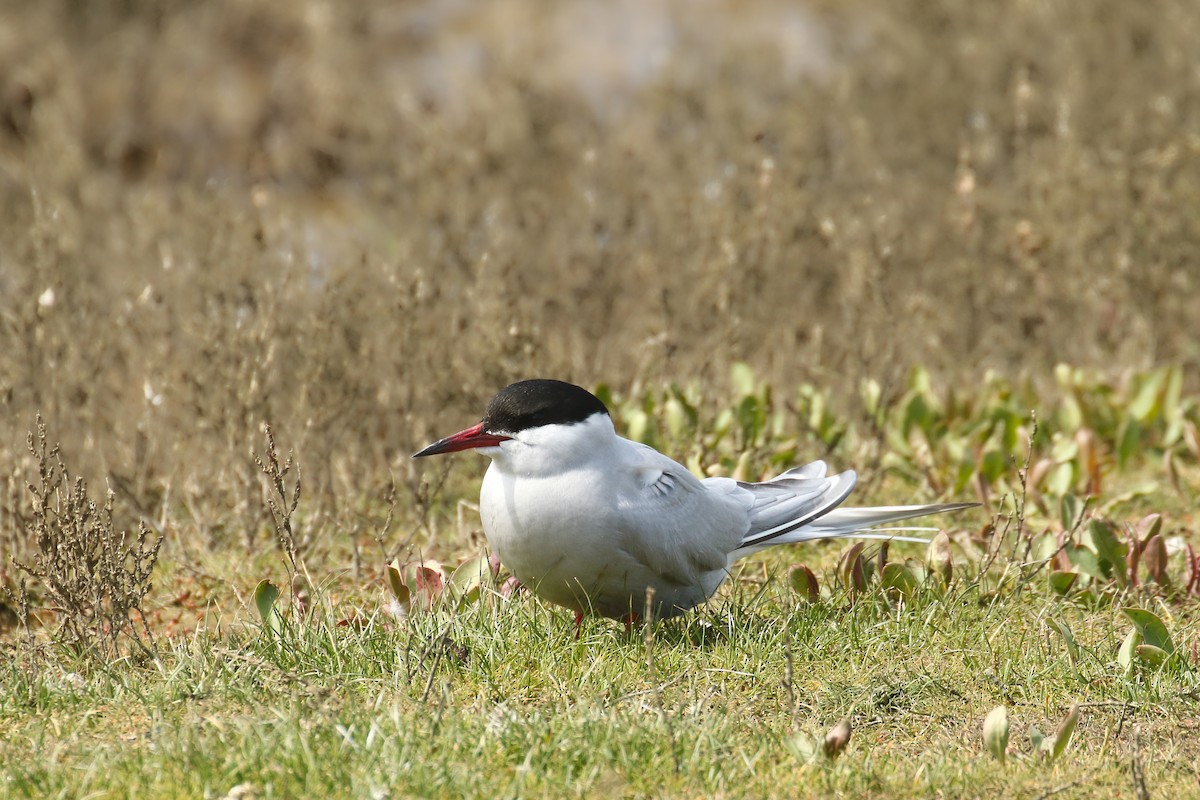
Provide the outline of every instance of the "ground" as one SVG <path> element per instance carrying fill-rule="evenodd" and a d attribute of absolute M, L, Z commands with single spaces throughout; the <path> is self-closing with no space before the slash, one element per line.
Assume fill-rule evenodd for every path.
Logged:
<path fill-rule="evenodd" d="M 53 1 L 0 8 L 0 553 L 2 794 L 39 797 L 566 796 L 1197 797 L 1196 546 L 1200 196 L 1200 88 L 1194 58 L 1200 10 L 1185 0 L 1144 3 L 748 2 L 393 3 Z M 575 640 L 571 618 L 491 574 L 475 509 L 482 459 L 412 463 L 416 448 L 477 421 L 488 396 L 511 380 L 539 376 L 576 380 L 603 396 L 620 429 L 702 472 L 756 479 L 816 457 L 860 473 L 855 503 L 981 501 L 979 510 L 936 521 L 948 534 L 930 547 L 814 545 L 757 556 L 704 610 L 639 630 L 590 619 Z M 1057 759 L 1039 755 L 1028 730 L 1052 735 L 1075 704 L 1079 726 Z M 1005 764 L 987 751 L 982 719 L 1003 705 L 1011 726 Z M 816 752 L 842 719 L 852 724 L 851 741 L 835 760 Z"/>

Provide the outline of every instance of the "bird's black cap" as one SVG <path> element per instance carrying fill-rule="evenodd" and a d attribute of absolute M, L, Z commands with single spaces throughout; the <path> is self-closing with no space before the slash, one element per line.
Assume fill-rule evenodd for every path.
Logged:
<path fill-rule="evenodd" d="M 531 428 L 552 424 L 572 424 L 582 422 L 596 414 L 608 414 L 608 410 L 596 396 L 581 387 L 562 381 L 547 379 L 532 379 L 511 384 L 497 393 L 488 404 L 482 423 L 484 431 L 515 433 Z"/>

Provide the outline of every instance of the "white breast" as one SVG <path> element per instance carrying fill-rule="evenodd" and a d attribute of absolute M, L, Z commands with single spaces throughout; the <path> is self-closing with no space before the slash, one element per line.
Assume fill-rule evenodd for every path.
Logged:
<path fill-rule="evenodd" d="M 747 502 L 733 482 L 706 487 L 669 458 L 616 436 L 607 417 L 596 417 L 581 425 L 542 428 L 516 442 L 506 442 L 485 475 L 481 495 L 481 512 L 488 543 L 518 580 L 545 599 L 578 611 L 614 617 L 643 612 L 647 587 L 654 587 L 658 616 L 668 616 L 702 603 L 725 578 L 728 554 L 737 547 L 748 526 Z"/>

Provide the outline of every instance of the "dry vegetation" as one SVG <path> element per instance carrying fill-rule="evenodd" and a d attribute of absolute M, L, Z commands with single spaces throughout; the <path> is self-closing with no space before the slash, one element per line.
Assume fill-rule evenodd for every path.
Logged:
<path fill-rule="evenodd" d="M 474 462 L 424 476 L 407 459 L 417 446 L 475 417 L 489 394 L 513 379 L 545 375 L 610 387 L 623 406 L 678 382 L 708 421 L 734 396 L 729 365 L 745 361 L 785 406 L 803 384 L 832 388 L 827 400 L 859 424 L 861 449 L 880 468 L 891 442 L 860 397 L 863 378 L 877 380 L 879 409 L 904 401 L 918 365 L 941 387 L 970 391 L 990 373 L 1059 397 L 1054 364 L 1096 368 L 1122 394 L 1121 374 L 1181 364 L 1185 396 L 1198 390 L 1200 303 L 1200 7 L 1192 0 L 1087 3 L 851 0 L 675 2 L 361 2 L 54 0 L 0 5 L 0 581 L 16 593 L 0 603 L 2 629 L 24 614 L 17 582 L 55 568 L 40 543 L 52 507 L 106 542 L 120 598 L 99 600 L 79 622 L 77 650 L 145 651 L 177 607 L 245 607 L 252 566 L 235 563 L 245 551 L 322 566 L 313 583 L 349 568 L 356 579 L 333 589 L 358 596 L 402 545 L 415 541 L 445 556 L 468 548 L 452 522 L 454 500 L 468 494 Z M 1163 444 L 1175 510 L 1192 507 L 1195 456 L 1172 440 Z M 834 450 L 816 424 L 806 438 L 752 440 L 759 463 Z M 928 496 L 967 485 L 912 469 L 905 491 Z M 170 585 L 148 587 L 160 537 Z M 60 463 L 38 438 L 38 413 L 63 456 Z M 704 437 L 704 422 L 674 445 L 684 454 Z M 1098 437 L 1107 458 L 1119 445 L 1116 427 Z M 33 585 L 34 606 L 58 597 Z M 143 597 L 160 629 L 143 626 Z"/>
<path fill-rule="evenodd" d="M 532 373 L 626 386 L 701 378 L 720 388 L 732 360 L 746 360 L 778 387 L 806 379 L 853 387 L 864 373 L 892 381 L 918 362 L 951 384 L 972 385 L 985 368 L 1042 375 L 1056 362 L 1141 367 L 1168 361 L 1196 364 L 1200 292 L 1194 249 L 1200 237 L 1200 84 L 1194 56 L 1200 13 L 1186 0 L 1080 6 L 1051 3 L 723 3 L 696 15 L 679 5 L 507 2 L 472 8 L 448 4 L 111 2 L 7 4 L 0 22 L 0 306 L 6 343 L 0 361 L 6 449 L 19 456 L 38 408 L 69 455 L 94 476 L 113 472 L 148 510 L 170 484 L 178 501 L 222 492 L 214 506 L 228 512 L 253 471 L 245 457 L 267 419 L 295 449 L 311 478 L 311 494 L 358 495 L 432 432 L 473 413 L 498 385 Z"/>

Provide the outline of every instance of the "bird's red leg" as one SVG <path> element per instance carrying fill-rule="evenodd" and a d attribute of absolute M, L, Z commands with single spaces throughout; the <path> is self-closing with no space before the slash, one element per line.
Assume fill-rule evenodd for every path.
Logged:
<path fill-rule="evenodd" d="M 584 615 L 582 611 L 575 611 L 575 639 L 578 641 L 581 635 L 581 627 Z"/>
<path fill-rule="evenodd" d="M 625 625 L 627 634 L 631 633 L 634 625 L 640 624 L 640 615 L 634 612 L 628 612 L 622 619 Z"/>

